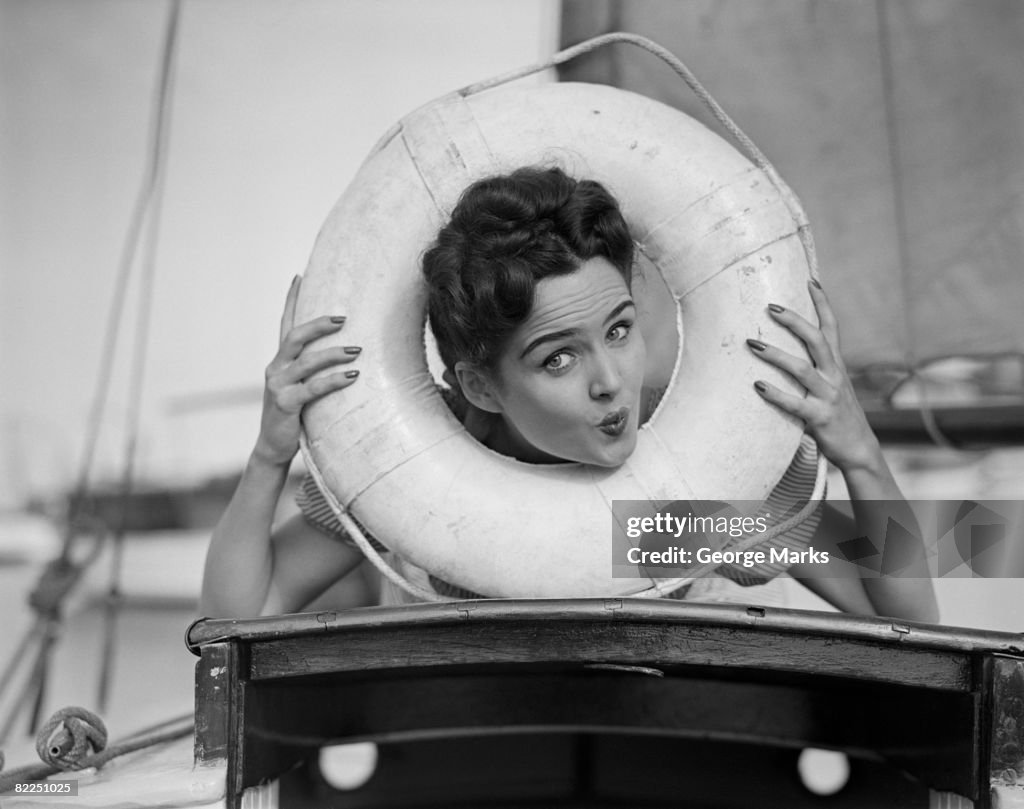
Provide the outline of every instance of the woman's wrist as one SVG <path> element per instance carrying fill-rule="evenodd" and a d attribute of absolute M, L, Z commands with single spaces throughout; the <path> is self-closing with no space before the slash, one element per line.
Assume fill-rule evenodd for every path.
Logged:
<path fill-rule="evenodd" d="M 863 437 L 858 440 L 855 444 L 856 449 L 834 460 L 835 465 L 844 476 L 853 475 L 876 477 L 888 476 L 890 472 L 879 442 L 873 432 L 867 430 Z"/>
<path fill-rule="evenodd" d="M 282 453 L 265 446 L 259 439 L 249 457 L 247 468 L 257 472 L 261 471 L 278 473 L 288 473 L 295 453 L 288 454 Z"/>
<path fill-rule="evenodd" d="M 841 466 L 836 464 L 844 478 L 851 500 L 884 500 L 903 501 L 905 498 L 879 446 L 875 439 L 875 447 L 870 453 L 866 452 L 858 462 Z"/>

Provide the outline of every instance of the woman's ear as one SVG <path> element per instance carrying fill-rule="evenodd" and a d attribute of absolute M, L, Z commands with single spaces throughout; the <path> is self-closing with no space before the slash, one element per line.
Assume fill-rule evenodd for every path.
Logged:
<path fill-rule="evenodd" d="M 495 394 L 493 381 L 487 372 L 468 362 L 458 361 L 454 369 L 456 379 L 464 397 L 473 405 L 482 410 L 493 413 L 498 413 L 502 412 L 500 401 Z"/>

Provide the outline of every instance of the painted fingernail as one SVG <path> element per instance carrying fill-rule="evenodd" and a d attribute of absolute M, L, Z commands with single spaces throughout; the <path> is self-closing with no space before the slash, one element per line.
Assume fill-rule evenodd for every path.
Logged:
<path fill-rule="evenodd" d="M 358 346 L 347 346 L 344 348 L 344 352 L 349 355 L 356 355 L 361 354 L 362 348 Z"/>
<path fill-rule="evenodd" d="M 765 343 L 761 341 L 754 339 L 747 339 L 746 342 L 748 346 L 754 350 L 759 351 L 764 351 L 767 347 Z"/>
<path fill-rule="evenodd" d="M 346 378 L 352 379 L 357 378 L 360 372 L 357 370 L 350 370 L 345 372 Z"/>
<path fill-rule="evenodd" d="M 779 314 L 784 312 L 785 308 L 779 305 L 775 304 L 769 304 L 768 308 L 772 313 Z"/>
<path fill-rule="evenodd" d="M 346 316 L 331 316 L 330 321 L 335 324 L 340 325 L 346 322 Z"/>
<path fill-rule="evenodd" d="M 810 282 L 815 288 L 820 289 L 821 291 L 822 287 L 820 283 L 817 279 L 811 277 Z"/>
<path fill-rule="evenodd" d="M 767 387 L 765 383 L 761 381 L 754 381 L 754 388 L 760 393 L 764 393 L 767 391 Z"/>

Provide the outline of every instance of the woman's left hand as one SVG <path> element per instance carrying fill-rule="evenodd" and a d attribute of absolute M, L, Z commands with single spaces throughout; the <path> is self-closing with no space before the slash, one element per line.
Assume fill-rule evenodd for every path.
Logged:
<path fill-rule="evenodd" d="M 814 326 L 797 313 L 774 304 L 769 306 L 769 312 L 773 319 L 796 335 L 805 344 L 810 359 L 796 357 L 782 350 L 753 339 L 746 341 L 752 351 L 766 361 L 786 372 L 806 389 L 805 397 L 786 392 L 762 380 L 754 383 L 755 389 L 764 399 L 802 420 L 824 454 L 843 472 L 858 468 L 870 468 L 875 464 L 880 448 L 856 396 L 839 352 L 839 335 L 835 316 L 821 287 L 812 282 L 808 285 L 821 328 Z"/>

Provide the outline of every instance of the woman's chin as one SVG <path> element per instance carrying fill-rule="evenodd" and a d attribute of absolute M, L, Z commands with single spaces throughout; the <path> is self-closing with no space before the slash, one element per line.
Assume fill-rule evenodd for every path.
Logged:
<path fill-rule="evenodd" d="M 603 468 L 616 468 L 624 464 L 635 451 L 637 440 L 637 432 L 633 430 L 602 446 L 594 448 L 588 455 L 587 459 L 580 459 L 582 463 Z"/>

